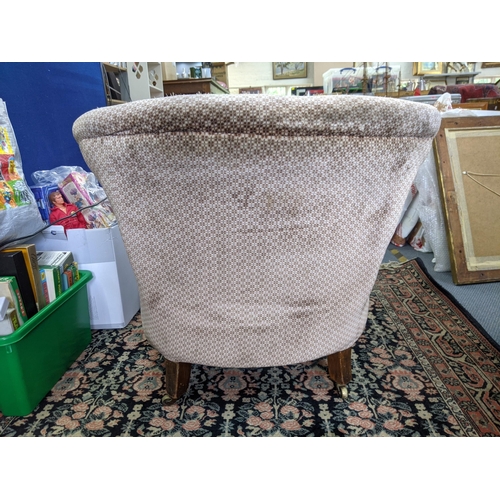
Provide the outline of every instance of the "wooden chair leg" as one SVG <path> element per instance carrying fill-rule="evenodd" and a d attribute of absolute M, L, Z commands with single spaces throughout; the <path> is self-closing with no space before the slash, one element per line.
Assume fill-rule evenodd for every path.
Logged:
<path fill-rule="evenodd" d="M 178 363 L 167 360 L 165 362 L 165 386 L 167 394 L 162 400 L 163 405 L 172 404 L 185 394 L 189 386 L 191 368 L 191 364 L 180 362 Z"/>
<path fill-rule="evenodd" d="M 343 399 L 347 398 L 347 385 L 352 379 L 351 354 L 351 348 L 332 354 L 328 356 L 328 368 L 329 376 L 336 385 Z"/>

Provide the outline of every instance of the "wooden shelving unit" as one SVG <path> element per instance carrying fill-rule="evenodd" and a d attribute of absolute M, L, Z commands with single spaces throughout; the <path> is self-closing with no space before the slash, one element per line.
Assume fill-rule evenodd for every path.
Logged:
<path fill-rule="evenodd" d="M 228 94 L 229 90 L 223 87 L 213 79 L 206 78 L 208 79 L 191 79 L 169 80 L 164 80 L 163 85 L 164 95 L 169 96 L 179 94 L 195 94 L 200 93 L 223 94 Z"/>
<path fill-rule="evenodd" d="M 127 70 L 128 83 L 130 91 L 130 97 L 133 101 L 142 99 L 164 97 L 162 71 L 161 62 L 127 62 Z"/>
<path fill-rule="evenodd" d="M 103 65 L 106 71 L 113 72 L 126 72 L 126 67 L 124 67 L 113 64 L 106 62 L 102 62 L 101 64 Z"/>
<path fill-rule="evenodd" d="M 101 62 L 101 67 L 106 97 L 107 105 L 113 105 L 122 104 L 130 101 L 130 96 L 128 90 L 127 71 L 126 67 L 120 66 L 106 62 Z M 116 75 L 117 84 L 113 85 L 110 81 L 108 74 Z M 120 99 L 115 98 L 118 94 L 122 98 Z"/>

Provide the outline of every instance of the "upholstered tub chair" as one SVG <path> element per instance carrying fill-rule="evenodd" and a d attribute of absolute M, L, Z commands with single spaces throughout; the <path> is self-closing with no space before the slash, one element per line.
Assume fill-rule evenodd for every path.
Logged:
<path fill-rule="evenodd" d="M 344 398 L 351 378 L 351 349 L 364 330 L 372 287 L 417 169 L 428 153 L 440 123 L 440 115 L 432 106 L 389 98 L 362 96 L 281 97 L 253 95 L 195 95 L 144 100 L 90 111 L 76 120 L 72 131 L 85 160 L 102 185 L 117 216 L 122 237 L 139 286 L 142 321 L 146 338 L 166 359 L 166 391 L 173 402 L 188 389 L 191 364 L 244 368 L 295 364 L 327 357 L 329 374 Z"/>

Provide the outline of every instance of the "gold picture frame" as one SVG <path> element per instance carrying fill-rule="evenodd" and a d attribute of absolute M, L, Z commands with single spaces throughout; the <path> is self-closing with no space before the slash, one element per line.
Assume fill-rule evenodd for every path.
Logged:
<path fill-rule="evenodd" d="M 273 62 L 272 65 L 273 76 L 273 80 L 305 78 L 307 77 L 307 62 Z"/>
<path fill-rule="evenodd" d="M 499 68 L 500 66 L 500 62 L 482 62 L 480 67 L 485 69 L 488 68 Z"/>
<path fill-rule="evenodd" d="M 442 74 L 443 70 L 443 62 L 413 62 L 413 74 L 416 76 L 421 76 L 437 74 Z"/>
<path fill-rule="evenodd" d="M 500 116 L 479 116 L 477 117 L 443 118 L 440 129 L 434 141 L 434 149 L 450 254 L 451 270 L 454 283 L 458 285 L 500 281 L 500 202 L 500 164 L 497 160 L 500 156 Z"/>

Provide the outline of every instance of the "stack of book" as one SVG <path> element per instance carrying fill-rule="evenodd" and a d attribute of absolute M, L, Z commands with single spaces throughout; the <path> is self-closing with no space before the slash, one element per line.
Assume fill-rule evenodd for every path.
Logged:
<path fill-rule="evenodd" d="M 79 279 L 79 275 L 77 263 L 73 260 L 73 255 L 71 251 L 37 251 L 38 264 L 42 281 L 45 279 L 47 294 L 46 299 L 48 303 L 52 302 L 71 286 L 73 283 Z"/>
<path fill-rule="evenodd" d="M 0 312 L 0 335 L 9 335 L 47 305 L 55 300 L 76 281 L 79 279 L 78 267 L 70 251 L 37 252 L 35 244 L 25 244 L 14 247 L 10 247 L 0 251 L 0 304 L 2 308 Z"/>

